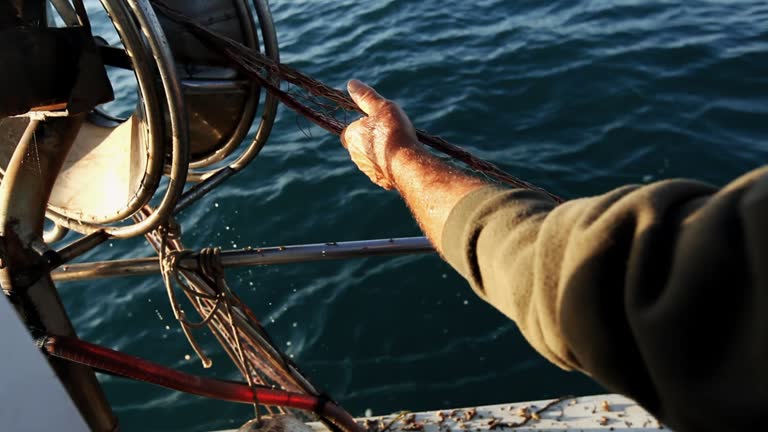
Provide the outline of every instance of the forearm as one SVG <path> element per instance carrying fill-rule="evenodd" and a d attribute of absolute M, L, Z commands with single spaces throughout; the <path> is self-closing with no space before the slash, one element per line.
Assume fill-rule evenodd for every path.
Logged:
<path fill-rule="evenodd" d="M 349 125 L 341 134 L 342 145 L 346 147 L 352 160 L 372 182 L 386 189 L 396 188 L 404 198 L 422 229 L 439 252 L 443 252 L 441 234 L 446 221 L 452 209 L 465 195 L 485 185 L 484 181 L 465 174 L 433 155 L 418 141 L 415 130 L 404 112 L 394 103 L 385 99 L 365 84 L 353 80 L 347 85 L 352 98 L 367 115 Z"/>
<path fill-rule="evenodd" d="M 488 184 L 483 180 L 465 173 L 448 163 L 440 159 L 421 146 L 417 144 L 402 149 L 393 158 L 391 165 L 391 171 L 395 186 L 411 210 L 422 230 L 439 252 L 443 254 L 442 236 L 443 228 L 451 211 L 458 202 L 469 193 Z"/>

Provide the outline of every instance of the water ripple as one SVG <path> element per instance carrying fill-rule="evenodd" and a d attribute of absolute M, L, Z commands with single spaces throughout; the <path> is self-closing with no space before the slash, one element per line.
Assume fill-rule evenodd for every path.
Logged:
<path fill-rule="evenodd" d="M 419 127 L 438 133 L 520 176 L 566 196 L 585 196 L 621 185 L 683 176 L 721 184 L 768 160 L 768 3 L 758 0 L 683 2 L 667 0 L 437 1 L 272 0 L 282 59 L 340 89 L 352 76 L 373 83 L 382 94 L 401 103 Z M 232 284 L 304 370 L 357 415 L 371 407 L 377 414 L 402 409 L 445 407 L 600 391 L 588 381 L 559 371 L 534 354 L 508 320 L 480 302 L 461 279 L 435 256 L 263 267 L 227 272 Z M 400 199 L 371 185 L 352 165 L 338 141 L 282 108 L 269 143 L 251 166 L 181 215 L 185 242 L 192 247 L 215 245 L 239 247 L 416 235 L 420 232 Z M 196 373 L 237 377 L 211 336 L 201 332 L 201 344 L 217 360 L 213 370 L 202 370 L 197 361 L 184 359 L 190 350 L 171 318 L 159 277 L 62 285 L 62 297 L 82 337 Z M 155 388 L 111 378 L 102 381 L 127 430 L 209 430 L 229 428 L 249 414 L 247 408 L 180 396 Z M 151 250 L 142 239 L 110 243 L 83 258 L 89 260 L 148 255 Z M 135 105 L 135 88 L 128 73 L 115 73 L 117 101 L 110 105 L 118 113 L 130 112 Z M 103 12 L 94 18 L 94 29 L 114 43 L 117 39 Z M 170 406 L 178 414 L 172 423 L 165 417 Z M 89 11 L 100 9 L 96 1 L 86 1 Z"/>

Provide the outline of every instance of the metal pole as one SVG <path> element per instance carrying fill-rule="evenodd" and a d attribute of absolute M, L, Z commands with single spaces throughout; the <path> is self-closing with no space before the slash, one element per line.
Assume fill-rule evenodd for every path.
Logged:
<path fill-rule="evenodd" d="M 193 186 L 183 194 L 177 203 L 174 213 L 176 215 L 213 190 L 238 171 L 230 167 L 226 167 L 215 172 L 211 175 Z"/>
<path fill-rule="evenodd" d="M 97 231 L 81 237 L 67 245 L 58 251 L 61 263 L 66 263 L 93 249 L 94 248 L 109 239 L 109 235 L 102 231 Z"/>
<path fill-rule="evenodd" d="M 4 244 L 3 268 L 0 272 L 0 282 L 4 291 L 16 308 L 28 328 L 57 335 L 76 336 L 51 278 L 46 274 L 40 278 L 29 278 L 47 265 L 41 254 L 45 248 L 42 238 L 46 206 L 55 180 L 84 119 L 84 115 L 74 117 L 52 118 L 45 121 L 32 120 L 15 150 L 0 184 L 0 234 Z M 97 431 L 112 431 L 117 428 L 117 422 L 94 374 L 90 368 L 57 359 L 49 359 L 51 365 L 91 429 Z"/>
<path fill-rule="evenodd" d="M 229 251 L 222 253 L 222 264 L 228 267 L 236 267 L 256 265 L 320 261 L 352 258 L 434 252 L 433 247 L 425 237 L 370 240 L 290 246 L 282 246 L 235 251 Z M 196 256 L 181 260 L 181 266 L 191 265 L 196 266 Z"/>
<path fill-rule="evenodd" d="M 74 8 L 68 0 L 50 0 L 50 2 L 56 10 L 66 25 L 71 27 L 79 25 L 80 23 L 77 13 Z"/>
<path fill-rule="evenodd" d="M 236 267 L 334 260 L 375 256 L 399 255 L 434 252 L 434 248 L 425 237 L 411 237 L 407 238 L 398 238 L 286 246 L 282 246 L 223 251 L 221 257 L 223 267 Z M 65 265 L 50 274 L 55 281 L 70 281 L 136 275 L 156 274 L 161 270 L 157 257 L 130 259 Z M 197 269 L 197 254 L 192 254 L 180 260 L 180 267 L 188 269 Z"/>

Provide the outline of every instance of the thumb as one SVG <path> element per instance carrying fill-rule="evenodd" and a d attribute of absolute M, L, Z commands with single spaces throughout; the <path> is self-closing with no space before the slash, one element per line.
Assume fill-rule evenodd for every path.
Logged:
<path fill-rule="evenodd" d="M 376 112 L 387 100 L 377 93 L 374 89 L 358 80 L 353 79 L 348 82 L 348 91 L 351 97 L 364 113 L 370 115 Z"/>

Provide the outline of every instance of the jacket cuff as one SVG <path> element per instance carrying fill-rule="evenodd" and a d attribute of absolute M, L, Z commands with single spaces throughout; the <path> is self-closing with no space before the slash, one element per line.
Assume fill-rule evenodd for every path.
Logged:
<path fill-rule="evenodd" d="M 444 226 L 441 236 L 444 259 L 458 272 L 465 278 L 469 277 L 470 262 L 475 252 L 469 245 L 469 230 L 472 225 L 473 217 L 481 206 L 485 202 L 492 196 L 499 193 L 508 192 L 509 188 L 489 184 L 471 192 L 461 199 L 451 210 Z"/>

